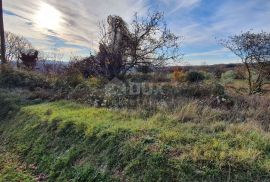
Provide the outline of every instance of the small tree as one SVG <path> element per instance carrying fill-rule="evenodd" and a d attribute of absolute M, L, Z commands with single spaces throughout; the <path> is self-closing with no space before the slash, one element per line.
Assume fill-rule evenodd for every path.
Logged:
<path fill-rule="evenodd" d="M 174 34 L 168 29 L 164 20 L 164 15 L 158 12 L 151 14 L 146 17 L 139 17 L 136 13 L 133 21 L 129 26 L 120 16 L 108 16 L 108 28 L 104 24 L 102 27 L 102 37 L 100 43 L 99 53 L 97 57 L 105 71 L 105 75 L 110 79 L 114 77 L 122 77 L 130 70 L 137 66 L 155 66 L 163 64 L 167 61 L 172 61 L 179 60 L 181 55 L 180 51 L 180 38 Z"/>
<path fill-rule="evenodd" d="M 32 50 L 28 50 L 24 52 L 21 52 L 20 60 L 21 60 L 24 66 L 28 69 L 33 70 L 36 66 L 38 60 L 38 56 L 39 52 L 36 50 L 30 49 Z"/>
<path fill-rule="evenodd" d="M 263 32 L 257 33 L 246 32 L 240 35 L 236 35 L 231 37 L 227 40 L 221 40 L 221 44 L 230 50 L 236 55 L 240 57 L 246 68 L 248 73 L 248 77 L 249 89 L 250 95 L 261 91 L 263 85 L 270 74 L 269 70 L 270 60 L 270 33 Z"/>

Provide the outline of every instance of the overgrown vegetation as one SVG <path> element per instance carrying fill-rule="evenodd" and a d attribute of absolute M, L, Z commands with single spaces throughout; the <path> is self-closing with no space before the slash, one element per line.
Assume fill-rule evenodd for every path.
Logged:
<path fill-rule="evenodd" d="M 72 180 L 79 181 L 120 181 L 124 180 L 135 181 L 184 181 L 188 180 L 201 181 L 220 181 L 224 180 L 235 181 L 269 180 L 269 134 L 264 132 L 253 123 L 229 123 L 221 117 L 222 113 L 215 109 L 208 107 L 201 109 L 199 104 L 195 101 L 191 101 L 176 109 L 174 113 L 168 114 L 159 113 L 145 120 L 135 113 L 92 108 L 64 101 L 60 102 L 48 103 L 22 107 L 17 115 L 9 114 L 7 119 L 3 120 L 0 128 L 1 132 L 1 144 L 7 146 L 21 156 L 29 168 L 32 168 L 32 175 L 43 176 L 45 180 L 58 181 Z"/>

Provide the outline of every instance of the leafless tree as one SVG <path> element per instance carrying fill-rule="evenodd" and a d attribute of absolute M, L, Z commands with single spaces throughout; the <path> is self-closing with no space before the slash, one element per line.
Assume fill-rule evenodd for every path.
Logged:
<path fill-rule="evenodd" d="M 248 32 L 237 35 L 231 37 L 227 40 L 221 40 L 221 44 L 230 50 L 236 55 L 240 57 L 246 68 L 248 73 L 248 79 L 250 94 L 253 94 L 261 91 L 266 79 L 270 76 L 270 70 L 269 72 L 270 62 L 270 33 L 263 32 L 259 33 L 253 33 L 249 31 Z"/>
<path fill-rule="evenodd" d="M 165 21 L 163 13 L 159 12 L 152 13 L 154 14 L 149 13 L 147 17 L 139 17 L 137 13 L 135 14 L 133 22 L 131 25 L 131 41 L 129 44 L 130 50 L 129 55 L 131 59 L 128 63 L 129 67 L 133 67 L 136 65 L 162 65 L 166 63 L 166 61 L 179 61 L 182 55 L 180 51 L 180 42 L 181 40 L 179 36 L 177 36 L 168 29 Z"/>
<path fill-rule="evenodd" d="M 140 17 L 136 13 L 133 21 L 129 26 L 120 16 L 108 16 L 108 26 L 103 25 L 101 30 L 102 38 L 100 42 L 99 52 L 97 57 L 109 78 L 118 77 L 123 77 L 128 71 L 137 66 L 155 66 L 164 64 L 167 61 L 175 61 L 180 60 L 181 55 L 180 48 L 180 38 L 171 32 L 167 27 L 165 22 L 163 13 L 157 12 L 153 13 L 149 13 L 147 17 Z"/>
<path fill-rule="evenodd" d="M 2 0 L 0 0 L 0 29 L 1 45 L 1 57 L 2 63 L 6 63 L 5 54 L 5 41 L 4 28 L 3 13 L 3 11 Z"/>
<path fill-rule="evenodd" d="M 21 52 L 23 52 L 27 50 L 33 49 L 32 45 L 31 44 L 28 40 L 21 36 L 16 35 L 10 32 L 5 32 L 6 46 L 6 60 L 9 61 L 15 61 L 17 62 L 17 66 L 19 66 L 19 63 Z"/>

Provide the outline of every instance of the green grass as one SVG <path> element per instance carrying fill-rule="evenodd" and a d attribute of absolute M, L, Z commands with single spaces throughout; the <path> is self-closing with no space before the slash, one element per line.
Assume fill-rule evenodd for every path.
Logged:
<path fill-rule="evenodd" d="M 254 125 L 247 123 L 230 124 L 218 119 L 218 111 L 207 108 L 202 109 L 200 115 L 197 114 L 199 109 L 195 103 L 191 103 L 172 114 L 160 113 L 145 120 L 135 113 L 98 108 L 93 108 L 67 101 L 36 104 L 22 104 L 16 101 L 20 111 L 15 107 L 16 113 L 2 109 L 11 106 L 14 102 L 7 103 L 1 110 L 9 115 L 0 123 L 0 143 L 19 156 L 21 160 L 27 164 L 34 164 L 38 168 L 32 173 L 39 174 L 46 174 L 48 181 L 183 181 L 270 181 L 270 135 L 262 131 Z"/>
<path fill-rule="evenodd" d="M 12 154 L 6 150 L 4 146 L 0 145 L 0 181 L 3 182 L 17 182 L 21 181 L 26 182 L 33 182 L 35 181 L 35 177 L 27 170 L 25 165 L 21 164 L 18 158 L 19 157 L 14 154 Z"/>

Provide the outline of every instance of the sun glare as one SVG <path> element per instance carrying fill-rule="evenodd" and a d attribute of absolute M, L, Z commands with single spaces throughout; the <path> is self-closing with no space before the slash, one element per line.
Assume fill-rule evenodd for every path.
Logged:
<path fill-rule="evenodd" d="M 52 6 L 46 3 L 42 2 L 39 7 L 36 13 L 35 12 L 35 16 L 34 20 L 39 29 L 40 28 L 51 30 L 57 30 L 61 27 L 62 17 L 61 12 Z"/>

